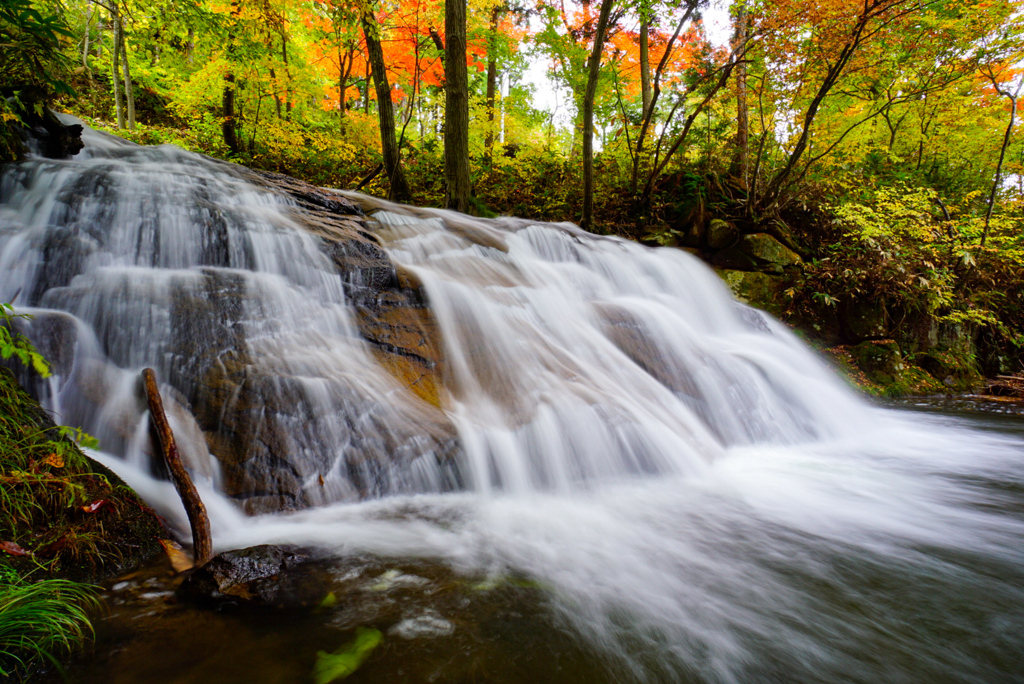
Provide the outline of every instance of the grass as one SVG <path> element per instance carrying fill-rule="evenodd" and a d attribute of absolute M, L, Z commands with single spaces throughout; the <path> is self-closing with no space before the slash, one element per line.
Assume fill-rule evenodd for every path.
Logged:
<path fill-rule="evenodd" d="M 47 662 L 59 668 L 58 656 L 69 653 L 88 639 L 92 633 L 88 612 L 99 607 L 99 601 L 92 587 L 61 579 L 46 579 L 33 583 L 24 582 L 12 569 L 0 567 L 0 676 L 7 678 L 25 678 L 34 667 Z"/>

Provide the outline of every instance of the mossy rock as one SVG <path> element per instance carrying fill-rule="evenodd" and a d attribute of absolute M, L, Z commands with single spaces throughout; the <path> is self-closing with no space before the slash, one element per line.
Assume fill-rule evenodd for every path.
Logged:
<path fill-rule="evenodd" d="M 722 249 L 730 246 L 734 244 L 738 237 L 738 231 L 736 227 L 727 221 L 720 219 L 713 219 L 708 226 L 706 237 L 707 246 L 713 249 Z"/>
<path fill-rule="evenodd" d="M 750 256 L 760 263 L 770 266 L 777 266 L 783 268 L 800 264 L 802 260 L 800 256 L 773 237 L 765 233 L 757 233 L 743 236 L 738 246 L 741 252 Z"/>
<path fill-rule="evenodd" d="M 720 276 L 736 298 L 741 302 L 767 311 L 775 315 L 780 315 L 784 308 L 782 294 L 789 281 L 784 277 L 760 272 L 725 269 L 717 271 Z"/>

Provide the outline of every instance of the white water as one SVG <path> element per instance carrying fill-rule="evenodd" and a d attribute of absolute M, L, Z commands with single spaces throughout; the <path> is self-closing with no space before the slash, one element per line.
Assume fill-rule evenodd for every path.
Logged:
<path fill-rule="evenodd" d="M 293 513 L 249 517 L 216 491 L 214 474 L 201 483 L 219 550 L 263 543 L 309 544 L 347 553 L 438 558 L 466 571 L 523 572 L 549 587 L 562 622 L 613 659 L 618 677 L 670 681 L 1020 681 L 1024 602 L 1024 445 L 1015 438 L 977 431 L 950 419 L 876 409 L 856 396 L 806 347 L 772 318 L 735 303 L 713 273 L 687 254 L 584 236 L 570 226 L 481 221 L 445 212 L 411 211 L 368 199 L 391 258 L 420 277 L 440 327 L 447 364 L 447 414 L 458 428 L 463 493 L 435 493 L 434 481 L 429 450 L 412 455 L 391 496 L 359 503 L 341 502 Z M 354 331 L 342 292 L 313 240 L 290 225 L 279 200 L 254 191 L 218 165 L 172 150 L 99 149 L 91 136 L 92 158 L 54 164 L 59 173 L 74 174 L 93 163 L 114 171 L 119 198 L 111 232 L 132 230 L 120 262 L 105 246 L 69 285 L 40 303 L 93 302 L 68 306 L 79 332 L 74 374 L 89 360 L 127 386 L 143 364 L 170 372 L 156 323 L 130 329 L 139 316 L 165 321 L 166 290 L 205 271 L 184 217 L 160 223 L 159 231 L 173 233 L 174 256 L 138 249 L 146 218 L 133 201 L 201 172 L 212 202 L 228 205 L 231 262 L 217 267 L 245 275 L 248 340 L 262 346 L 262 367 L 296 376 L 325 395 L 316 428 L 298 450 L 332 466 L 334 499 L 346 496 L 341 441 L 353 424 L 393 424 L 417 415 L 398 385 L 375 366 Z M 5 185 L 0 220 L 0 299 L 33 290 L 41 254 L 38 237 L 62 210 L 46 187 L 18 194 Z M 138 469 L 140 442 L 112 440 L 124 453 L 101 456 L 178 528 L 188 528 L 173 488 Z M 130 411 L 107 399 L 97 412 L 69 412 L 103 437 Z M 59 376 L 53 407 L 76 406 L 83 391 Z M 415 437 L 396 428 L 400 449 L 416 451 Z M 112 309 L 110 298 L 132 287 L 124 308 Z M 375 421 L 331 419 L 346 410 Z M 207 458 L 200 438 L 191 447 Z"/>

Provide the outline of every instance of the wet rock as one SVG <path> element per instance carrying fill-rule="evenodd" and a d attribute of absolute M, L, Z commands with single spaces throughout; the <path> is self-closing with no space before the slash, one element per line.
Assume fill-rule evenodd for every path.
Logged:
<path fill-rule="evenodd" d="M 30 146 L 43 156 L 54 159 L 63 159 L 75 155 L 83 149 L 84 145 L 82 140 L 83 126 L 79 124 L 64 124 L 53 111 L 47 107 L 48 98 L 44 90 L 40 87 L 28 85 L 17 85 L 0 87 L 0 97 L 9 97 L 16 94 L 21 110 L 22 134 Z"/>
<path fill-rule="evenodd" d="M 736 226 L 727 221 L 720 219 L 714 219 L 710 221 L 707 230 L 707 246 L 713 249 L 721 249 L 732 246 L 736 241 L 738 237 L 738 231 Z"/>
<path fill-rule="evenodd" d="M 309 555 L 272 545 L 261 545 L 253 547 L 221 553 L 189 575 L 178 590 L 179 597 L 192 602 L 220 608 L 259 609 L 308 609 L 319 605 L 328 593 L 328 576 L 322 565 Z"/>

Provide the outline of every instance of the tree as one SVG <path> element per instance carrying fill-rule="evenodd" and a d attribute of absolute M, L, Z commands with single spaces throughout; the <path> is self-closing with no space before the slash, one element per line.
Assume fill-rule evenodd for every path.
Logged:
<path fill-rule="evenodd" d="M 584 179 L 583 198 L 583 211 L 581 226 L 586 230 L 593 230 L 593 158 L 594 104 L 603 48 L 612 7 L 614 0 L 602 0 L 590 58 L 588 64 L 588 77 L 583 102 L 583 175 Z"/>
<path fill-rule="evenodd" d="M 995 173 L 988 200 L 983 231 L 980 245 L 984 246 L 988 236 L 997 192 L 1000 186 L 1002 169 L 1015 125 L 1017 108 L 1021 93 L 1024 88 L 1024 72 L 1006 67 L 1000 68 L 987 64 L 982 70 L 982 74 L 989 80 L 998 94 L 1009 101 L 1009 119 L 1003 137 Z"/>
<path fill-rule="evenodd" d="M 361 19 L 366 46 L 378 103 L 378 117 L 382 148 L 384 170 L 389 180 L 389 199 L 400 202 L 408 202 L 412 200 L 411 191 L 405 176 L 401 161 L 400 151 L 395 135 L 395 124 L 392 99 L 381 42 L 381 32 L 371 7 L 368 3 L 363 9 Z"/>
<path fill-rule="evenodd" d="M 444 136 L 444 165 L 446 192 L 445 204 L 448 208 L 463 212 L 468 208 L 470 189 L 469 156 L 469 101 L 466 53 L 466 0 L 445 0 L 445 113 Z"/>

